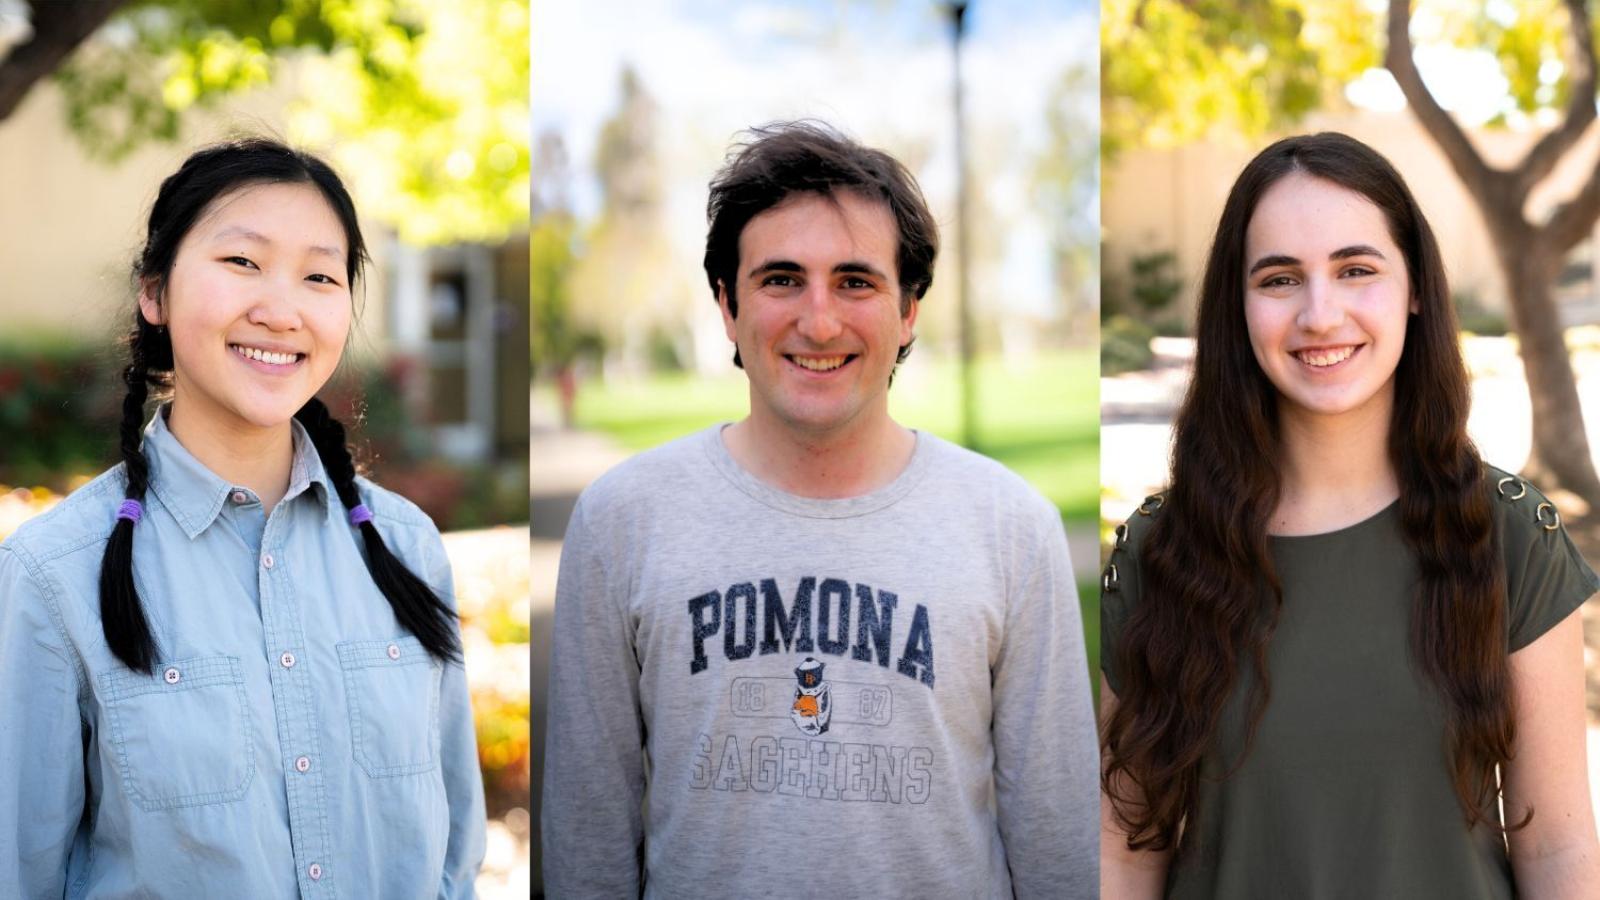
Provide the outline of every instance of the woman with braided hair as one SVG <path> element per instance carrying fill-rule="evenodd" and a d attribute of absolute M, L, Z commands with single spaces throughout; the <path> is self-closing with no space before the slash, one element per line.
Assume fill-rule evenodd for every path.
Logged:
<path fill-rule="evenodd" d="M 367 257 L 351 198 L 327 164 L 277 143 L 256 138 L 196 151 L 160 188 L 135 268 L 137 287 L 120 435 L 122 462 L 22 528 L 0 548 L 0 892 L 7 896 L 470 897 L 485 843 L 483 798 L 447 561 L 436 528 L 414 505 L 356 475 L 342 426 L 315 395 L 338 365 L 352 320 L 352 293 Z M 146 402 L 156 392 L 171 394 L 146 424 Z"/>
<path fill-rule="evenodd" d="M 1533 485 L 1484 463 L 1468 435 L 1469 383 L 1438 244 L 1400 174 L 1376 151 L 1343 134 L 1289 137 L 1266 148 L 1240 173 L 1225 203 L 1200 289 L 1193 379 L 1175 422 L 1168 489 L 1147 499 L 1117 532 L 1102 592 L 1102 873 L 1105 898 L 1594 898 L 1600 871 L 1585 765 L 1582 636 L 1578 608 L 1600 584 L 1561 526 L 1558 511 Z"/>

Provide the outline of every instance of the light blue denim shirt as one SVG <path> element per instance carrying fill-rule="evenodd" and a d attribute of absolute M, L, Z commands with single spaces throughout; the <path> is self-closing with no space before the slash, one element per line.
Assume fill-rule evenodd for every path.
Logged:
<path fill-rule="evenodd" d="M 464 668 L 436 663 L 398 622 L 366 569 L 361 545 L 305 432 L 294 422 L 294 459 L 288 493 L 268 516 L 254 493 L 219 479 L 181 446 L 158 414 L 144 433 L 151 476 L 143 520 L 134 529 L 134 577 L 159 650 L 152 677 L 131 671 L 114 657 L 103 638 L 98 588 L 101 559 L 126 484 L 121 465 L 100 476 L 0 544 L 0 897 L 469 898 L 484 850 L 485 809 Z M 452 581 L 441 540 L 431 521 L 410 502 L 362 480 L 359 490 L 389 548 L 453 607 Z"/>

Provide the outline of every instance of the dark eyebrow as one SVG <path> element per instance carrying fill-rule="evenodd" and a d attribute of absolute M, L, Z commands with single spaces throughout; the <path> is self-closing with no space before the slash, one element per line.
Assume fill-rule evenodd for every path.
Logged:
<path fill-rule="evenodd" d="M 769 259 L 754 267 L 747 273 L 747 277 L 754 277 L 759 274 L 771 272 L 781 272 L 801 274 L 805 271 L 798 263 L 789 260 L 775 259 Z"/>
<path fill-rule="evenodd" d="M 746 277 L 753 277 L 762 273 L 780 272 L 804 274 L 805 268 L 798 263 L 790 260 L 776 259 L 766 261 L 751 269 Z M 886 274 L 868 263 L 857 261 L 847 261 L 835 265 L 832 270 L 834 274 L 858 274 L 871 276 L 880 279 L 887 279 Z"/>
<path fill-rule="evenodd" d="M 1248 274 L 1252 275 L 1262 269 L 1275 266 L 1290 265 L 1299 265 L 1301 261 L 1296 258 L 1282 254 L 1265 256 L 1255 262 L 1250 268 Z"/>
<path fill-rule="evenodd" d="M 1385 255 L 1371 245 L 1351 245 L 1334 251 L 1328 255 L 1330 260 L 1338 260 L 1361 256 L 1371 256 L 1381 259 L 1386 259 Z M 1269 255 L 1258 260 L 1250 268 L 1248 274 L 1252 275 L 1261 269 L 1283 265 L 1299 265 L 1301 261 L 1296 258 L 1285 255 Z"/>
<path fill-rule="evenodd" d="M 237 237 L 259 244 L 272 245 L 273 241 L 261 234 L 245 226 L 235 225 L 221 230 L 213 236 L 214 240 Z M 310 252 L 342 260 L 346 254 L 338 248 L 324 245 L 312 245 L 307 248 Z"/>
<path fill-rule="evenodd" d="M 1337 250 L 1329 255 L 1329 260 L 1336 260 L 1359 256 L 1372 256 L 1382 259 L 1386 259 L 1383 253 L 1369 245 L 1352 245 Z"/>
<path fill-rule="evenodd" d="M 855 261 L 849 261 L 836 265 L 833 270 L 834 274 L 859 274 L 868 275 L 881 280 L 887 280 L 886 274 L 866 263 Z"/>

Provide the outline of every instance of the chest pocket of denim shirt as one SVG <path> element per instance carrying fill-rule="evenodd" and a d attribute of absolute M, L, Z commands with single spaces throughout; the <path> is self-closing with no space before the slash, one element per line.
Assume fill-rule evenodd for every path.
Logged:
<path fill-rule="evenodd" d="M 370 777 L 381 778 L 429 772 L 438 766 L 439 729 L 438 710 L 441 669 L 414 636 L 385 640 L 344 642 L 336 644 L 345 682 L 355 758 Z"/>
<path fill-rule="evenodd" d="M 255 771 L 241 669 L 237 657 L 213 656 L 156 663 L 153 676 L 124 669 L 100 675 L 102 701 L 112 746 L 126 792 L 146 811 L 226 803 L 243 797 Z"/>

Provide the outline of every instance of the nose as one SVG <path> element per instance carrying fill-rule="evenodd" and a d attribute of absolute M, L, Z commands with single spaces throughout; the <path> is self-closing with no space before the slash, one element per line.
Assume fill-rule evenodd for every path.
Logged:
<path fill-rule="evenodd" d="M 259 293 L 247 313 L 247 319 L 251 324 L 263 326 L 273 331 L 289 331 L 298 330 L 302 324 L 299 308 L 291 296 L 291 287 L 280 284 L 273 280 L 264 280 Z"/>
<path fill-rule="evenodd" d="M 1302 301 L 1296 316 L 1296 326 L 1304 331 L 1312 333 L 1324 333 L 1334 330 L 1344 322 L 1345 312 L 1337 292 L 1327 279 L 1314 275 L 1307 280 L 1302 296 Z"/>
<path fill-rule="evenodd" d="M 843 327 L 838 300 L 824 283 L 814 283 L 807 288 L 796 329 L 802 337 L 815 344 L 821 345 L 832 341 L 842 333 Z"/>

